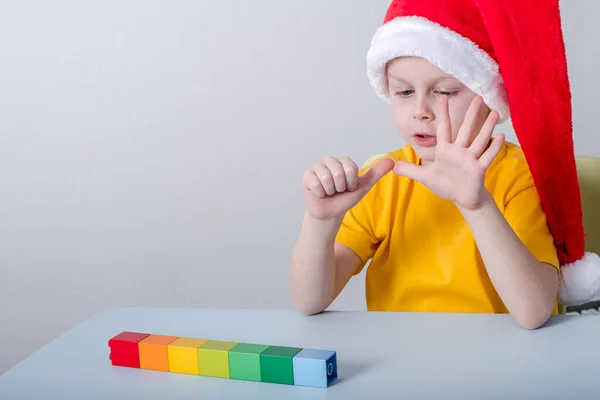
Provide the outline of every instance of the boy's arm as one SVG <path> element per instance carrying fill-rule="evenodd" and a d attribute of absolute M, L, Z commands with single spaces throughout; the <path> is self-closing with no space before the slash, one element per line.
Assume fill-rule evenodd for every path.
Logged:
<path fill-rule="evenodd" d="M 292 255 L 289 277 L 289 292 L 294 305 L 302 314 L 311 315 L 325 310 L 334 300 L 354 273 L 362 264 L 362 259 L 357 253 L 344 245 L 334 242 L 349 210 L 355 208 L 360 201 L 382 177 L 392 170 L 395 161 L 383 158 L 363 173 L 359 175 L 358 166 L 349 159 L 334 159 L 329 157 L 322 163 L 318 163 L 304 174 L 302 183 L 307 207 L 298 239 Z M 370 236 L 363 229 L 358 236 Z"/>
<path fill-rule="evenodd" d="M 289 279 L 289 289 L 292 300 L 299 311 L 305 315 L 316 314 L 326 309 L 340 293 L 354 273 L 359 268 L 362 261 L 352 250 L 334 241 L 342 221 L 341 217 L 325 221 L 314 219 L 306 212 L 299 237 L 293 253 Z"/>
<path fill-rule="evenodd" d="M 480 207 L 475 210 L 460 209 L 472 231 L 490 278 L 494 286 L 510 313 L 521 326 L 528 329 L 536 329 L 545 323 L 551 315 L 557 300 L 559 281 L 558 270 L 556 266 L 540 262 L 530 251 L 515 232 L 496 204 L 491 194 L 487 193 L 486 198 Z"/>
<path fill-rule="evenodd" d="M 497 112 L 491 111 L 480 128 L 477 117 L 483 98 L 475 96 L 454 139 L 452 130 L 447 97 L 443 95 L 440 99 L 440 108 L 434 162 L 424 166 L 398 161 L 393 169 L 395 173 L 419 181 L 441 197 L 451 200 L 459 207 L 472 231 L 492 283 L 509 311 L 518 323 L 525 328 L 534 329 L 542 325 L 550 317 L 557 299 L 559 282 L 557 268 L 540 262 L 529 250 L 543 248 L 549 253 L 554 244 L 546 242 L 542 245 L 525 245 L 504 216 L 485 186 L 486 172 L 503 147 L 505 136 L 500 134 L 492 141 L 492 134 L 499 117 Z M 534 204 L 521 203 L 520 198 L 518 203 L 511 203 L 511 220 L 524 220 L 518 215 L 528 209 L 533 210 Z M 539 226 L 522 228 L 528 221 L 519 223 L 528 241 L 533 241 L 536 235 L 542 232 Z"/>

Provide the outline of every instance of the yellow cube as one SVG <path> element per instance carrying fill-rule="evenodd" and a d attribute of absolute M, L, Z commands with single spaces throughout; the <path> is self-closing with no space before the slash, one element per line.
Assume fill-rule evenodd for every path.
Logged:
<path fill-rule="evenodd" d="M 199 373 L 200 375 L 226 378 L 230 378 L 229 363 L 229 351 L 239 343 L 235 342 L 229 342 L 213 340 L 209 340 L 200 347 L 198 349 Z"/>
<path fill-rule="evenodd" d="M 187 338 L 183 337 L 171 342 L 168 346 L 169 369 L 171 372 L 189 374 L 199 375 L 198 348 L 208 341 L 204 339 Z"/>

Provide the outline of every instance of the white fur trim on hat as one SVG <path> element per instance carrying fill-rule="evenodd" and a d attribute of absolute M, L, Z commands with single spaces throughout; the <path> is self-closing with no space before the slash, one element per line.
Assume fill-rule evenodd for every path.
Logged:
<path fill-rule="evenodd" d="M 411 56 L 423 58 L 435 65 L 442 71 L 451 75 L 474 92 L 481 96 L 488 107 L 498 112 L 500 116 L 499 122 L 504 122 L 509 116 L 509 109 L 507 95 L 497 63 L 484 51 L 468 39 L 447 28 L 421 17 L 409 16 L 411 17 L 398 17 L 386 23 L 377 30 L 371 42 L 371 46 L 367 55 L 367 75 L 376 93 L 384 100 L 389 101 L 386 66 L 389 61 L 400 56 Z"/>
<path fill-rule="evenodd" d="M 600 258 L 597 254 L 590 252 L 586 252 L 583 258 L 570 264 L 563 265 L 561 268 L 561 278 L 559 296 L 559 302 L 567 306 L 576 305 L 580 305 L 591 301 L 600 300 Z"/>

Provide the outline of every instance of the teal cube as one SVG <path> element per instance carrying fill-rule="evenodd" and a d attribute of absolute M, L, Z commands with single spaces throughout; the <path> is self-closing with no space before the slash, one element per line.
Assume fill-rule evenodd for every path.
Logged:
<path fill-rule="evenodd" d="M 230 378 L 233 379 L 253 381 L 261 382 L 261 367 L 260 356 L 269 346 L 265 345 L 241 343 L 233 347 L 229 352 L 229 368 Z"/>

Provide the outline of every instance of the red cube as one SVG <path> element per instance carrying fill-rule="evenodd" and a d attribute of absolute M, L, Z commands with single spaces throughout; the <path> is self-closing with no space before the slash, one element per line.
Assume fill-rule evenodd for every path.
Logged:
<path fill-rule="evenodd" d="M 114 366 L 119 366 L 135 368 L 140 368 L 139 346 L 139 342 L 149 336 L 151 334 L 124 331 L 110 339 L 108 343 L 110 350 L 109 358 Z"/>

